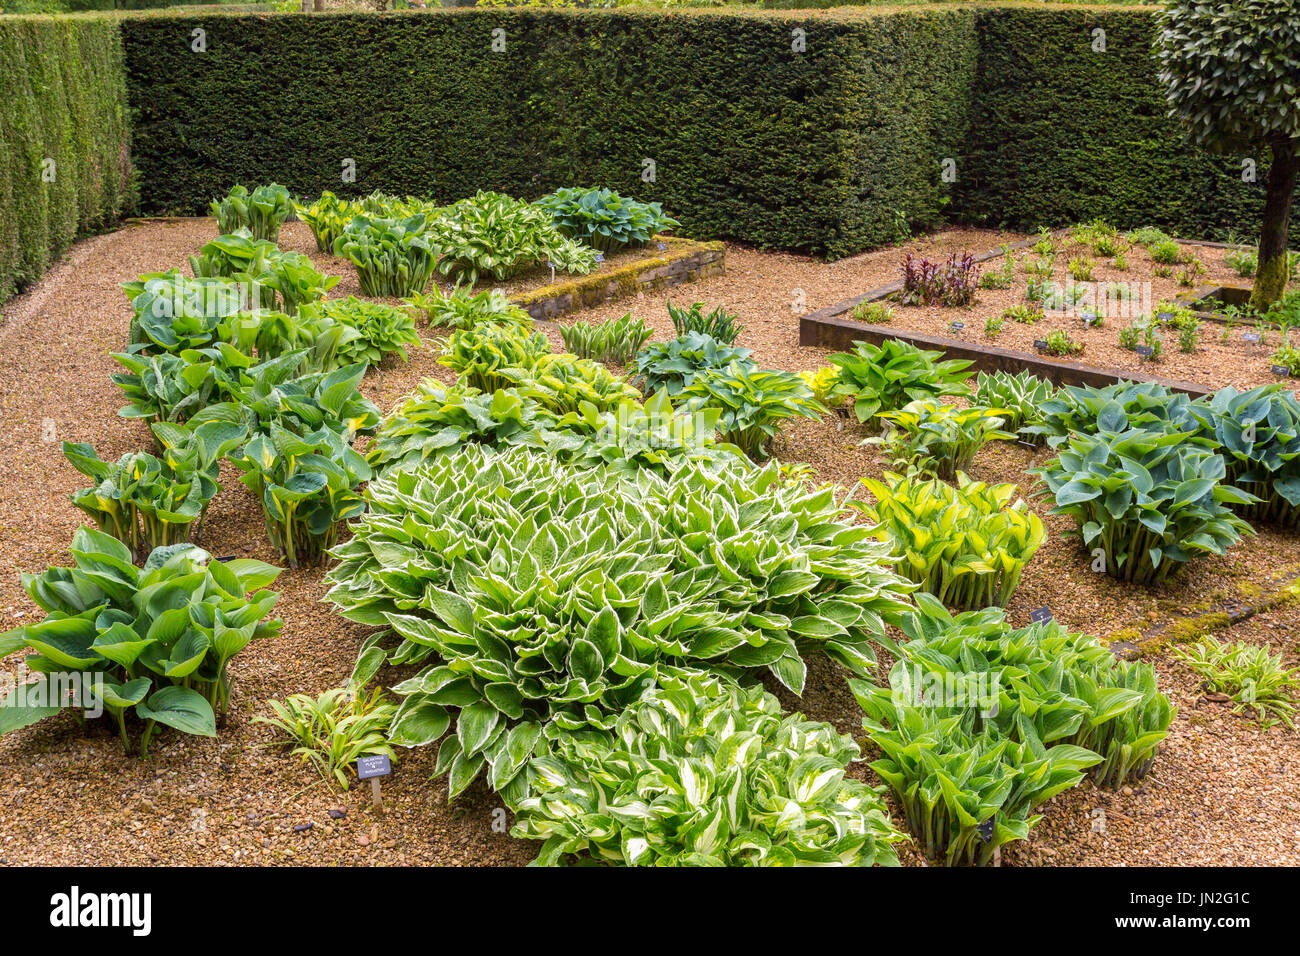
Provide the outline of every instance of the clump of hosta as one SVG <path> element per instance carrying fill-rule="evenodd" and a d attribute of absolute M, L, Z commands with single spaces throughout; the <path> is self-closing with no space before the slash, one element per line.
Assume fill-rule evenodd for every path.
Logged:
<path fill-rule="evenodd" d="M 359 215 L 350 220 L 333 243 L 334 255 L 348 259 L 356 266 L 362 295 L 376 297 L 396 297 L 409 296 L 422 291 L 433 274 L 438 254 L 430 243 L 429 224 L 425 216 L 419 214 L 401 219 L 375 218 Z"/>
<path fill-rule="evenodd" d="M 1018 741 L 1072 744 L 1095 752 L 1100 758 L 1091 774 L 1101 785 L 1115 787 L 1146 776 L 1154 762 L 1158 746 L 1166 737 L 1177 710 L 1159 690 L 1155 673 L 1149 664 L 1121 660 L 1092 636 L 1071 631 L 1052 619 L 1012 629 L 1000 608 L 953 615 L 928 595 L 917 595 L 918 611 L 903 615 L 899 626 L 910 640 L 894 651 L 926 688 L 953 686 L 954 678 L 986 677 L 982 686 L 996 690 L 996 707 L 975 698 L 961 705 L 974 710 L 977 728 L 993 727 Z"/>
<path fill-rule="evenodd" d="M 144 724 L 138 752 L 146 756 L 151 738 L 159 725 L 200 736 L 216 736 L 216 711 L 228 709 L 230 692 L 229 661 L 253 640 L 278 634 L 280 620 L 266 620 L 278 596 L 262 589 L 274 581 L 280 570 L 252 559 L 210 561 L 208 553 L 188 543 L 159 547 L 138 568 L 127 545 L 106 534 L 84 527 L 75 534 L 71 548 L 74 567 L 52 567 L 37 575 L 22 575 L 23 588 L 48 617 L 0 635 L 0 656 L 28 648 L 27 667 L 39 675 L 36 681 L 18 686 L 0 705 L 0 733 L 7 733 L 53 715 L 68 707 L 107 714 L 115 724 L 125 750 L 132 749 L 127 720 L 131 712 Z"/>
<path fill-rule="evenodd" d="M 403 300 L 415 315 L 424 319 L 430 327 L 445 327 L 453 329 L 472 329 L 481 325 L 514 327 L 527 331 L 533 328 L 532 316 L 524 309 L 510 301 L 504 292 L 498 289 L 486 290 L 475 294 L 458 286 L 445 292 L 436 286 L 427 293 L 418 293 Z"/>
<path fill-rule="evenodd" d="M 1051 383 L 1035 376 L 1026 370 L 1013 375 L 1002 371 L 991 374 L 980 372 L 977 378 L 977 389 L 973 400 L 976 405 L 1000 409 L 1005 419 L 1006 428 L 1032 440 L 1039 440 L 1037 436 L 1026 431 L 1028 427 L 1042 424 L 1042 405 L 1054 396 L 1056 389 Z"/>
<path fill-rule="evenodd" d="M 527 765 L 533 795 L 517 804 L 514 837 L 545 840 L 536 863 L 555 866 L 571 853 L 616 865 L 697 866 L 898 865 L 892 844 L 906 839 L 892 824 L 878 790 L 844 777 L 845 766 L 859 756 L 857 744 L 828 724 L 810 722 L 798 714 L 784 716 L 779 701 L 760 686 L 743 689 L 723 679 L 694 677 L 649 691 L 620 714 L 612 729 L 565 735 Z"/>
<path fill-rule="evenodd" d="M 210 212 L 216 217 L 219 230 L 222 234 L 231 234 L 240 229 L 247 229 L 254 239 L 275 241 L 282 225 L 294 208 L 292 199 L 288 189 L 277 183 L 256 186 L 251 192 L 242 185 L 236 184 L 225 198 L 210 202 Z"/>
<path fill-rule="evenodd" d="M 879 417 L 891 423 L 891 429 L 884 437 L 866 439 L 863 444 L 883 444 L 893 455 L 897 466 L 925 471 L 945 480 L 954 480 L 958 472 L 969 468 L 979 450 L 990 440 L 1012 440 L 1016 435 L 1003 429 L 1003 409 L 974 406 L 964 408 L 931 400 L 916 400 L 896 411 L 879 413 Z"/>
<path fill-rule="evenodd" d="M 884 482 L 865 478 L 861 482 L 875 497 L 875 504 L 854 503 L 877 527 L 881 539 L 892 544 L 894 554 L 901 559 L 896 569 L 946 605 L 968 610 L 1005 605 L 1018 586 L 1023 569 L 1047 537 L 1044 523 L 1018 496 L 1018 488 L 1010 483 L 991 485 L 970 479 L 959 471 L 955 487 L 939 480 L 886 472 Z"/>
<path fill-rule="evenodd" d="M 408 360 L 407 348 L 420 347 L 421 340 L 408 310 L 385 304 L 366 301 L 349 296 L 345 299 L 326 300 L 304 306 L 301 313 L 307 321 L 319 319 L 340 326 L 347 331 L 333 350 L 339 366 L 362 362 L 377 367 L 387 356 L 396 353 L 404 361 Z"/>
<path fill-rule="evenodd" d="M 759 470 L 685 463 L 666 478 L 647 470 L 626 478 L 605 467 L 574 469 L 543 453 L 518 449 L 496 454 L 468 446 L 370 483 L 368 513 L 353 525 L 353 538 L 331 552 L 341 561 L 327 576 L 330 599 L 348 620 L 394 630 L 403 640 L 390 660 L 425 668 L 395 689 L 407 699 L 394 723 L 394 742 L 410 746 L 433 743 L 455 722 L 455 733 L 440 746 L 438 766 L 454 797 L 486 769 L 492 787 L 517 799 L 526 795 L 526 780 L 518 776 L 533 746 L 520 735 L 551 738 L 585 728 L 611 730 L 616 715 L 664 677 L 711 667 L 769 672 L 797 693 L 805 678 L 804 654 L 818 648 L 860 674 L 874 661 L 870 643 L 882 635 L 885 621 L 906 609 L 907 584 L 888 569 L 887 546 L 873 539 L 869 528 L 845 523 L 831 488 L 809 493 L 802 483 L 782 478 L 776 465 Z"/>
<path fill-rule="evenodd" d="M 1246 519 L 1268 521 L 1287 528 L 1300 526 L 1300 405 L 1293 391 L 1279 382 L 1242 392 L 1228 387 L 1214 393 L 1203 412 L 1205 419 L 1204 434 L 1214 439 L 1224 459 L 1226 468 L 1225 481 L 1259 499 L 1256 503 L 1237 505 L 1237 512 Z"/>
<path fill-rule="evenodd" d="M 359 206 L 328 191 L 324 191 L 319 198 L 309 205 L 295 202 L 293 206 L 297 217 L 310 228 L 316 241 L 317 249 L 322 252 L 331 252 L 335 241 L 352 219 L 362 211 Z"/>

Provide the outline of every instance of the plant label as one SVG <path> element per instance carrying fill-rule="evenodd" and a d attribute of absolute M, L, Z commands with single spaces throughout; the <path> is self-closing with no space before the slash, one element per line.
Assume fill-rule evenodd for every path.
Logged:
<path fill-rule="evenodd" d="M 1031 611 L 1030 618 L 1031 623 L 1045 623 L 1054 619 L 1050 607 L 1045 607 L 1047 606 Z"/>
<path fill-rule="evenodd" d="M 596 263 L 599 264 L 604 262 L 604 257 L 603 253 L 597 252 L 594 257 Z"/>
<path fill-rule="evenodd" d="M 1244 342 L 1253 343 L 1258 343 L 1261 337 L 1259 333 L 1245 332 L 1242 337 Z"/>
<path fill-rule="evenodd" d="M 991 816 L 989 819 L 977 825 L 977 831 L 983 842 L 987 843 L 992 840 L 994 833 L 995 819 Z"/>
<path fill-rule="evenodd" d="M 390 758 L 386 755 L 371 755 L 358 758 L 357 763 L 358 778 L 364 780 L 392 774 Z"/>
<path fill-rule="evenodd" d="M 1166 324 L 1174 319 L 1174 314 L 1169 312 L 1158 312 L 1156 318 L 1162 324 Z"/>
<path fill-rule="evenodd" d="M 1049 343 L 1045 340 L 1034 340 L 1034 348 L 1039 351 L 1047 351 L 1049 348 Z"/>
<path fill-rule="evenodd" d="M 1036 450 L 1038 446 L 1035 442 L 1022 439 L 1017 439 L 1015 444 L 1032 450 Z"/>
<path fill-rule="evenodd" d="M 661 241 L 657 243 L 659 253 L 660 252 L 664 252 L 668 248 L 664 242 Z"/>
<path fill-rule="evenodd" d="M 1290 370 L 1288 366 L 1282 365 L 1272 365 L 1272 373 L 1281 376 L 1290 376 Z"/>
<path fill-rule="evenodd" d="M 1154 353 L 1154 350 L 1151 346 L 1139 345 L 1134 348 L 1138 355 L 1147 358 L 1151 357 Z"/>
<path fill-rule="evenodd" d="M 951 324 L 951 329 L 954 331 L 960 331 L 965 328 L 964 322 L 958 320 L 954 320 Z"/>

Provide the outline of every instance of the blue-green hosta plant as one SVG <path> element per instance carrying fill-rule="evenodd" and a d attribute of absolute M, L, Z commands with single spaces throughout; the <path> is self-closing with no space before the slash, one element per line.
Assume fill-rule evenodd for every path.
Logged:
<path fill-rule="evenodd" d="M 121 417 L 146 419 L 160 422 L 183 423 L 212 404 L 227 400 L 238 390 L 241 373 L 252 364 L 252 359 L 227 343 L 219 343 L 215 348 L 189 349 L 175 355 L 113 354 L 113 358 L 128 371 L 110 375 L 129 402 L 118 413 Z"/>
<path fill-rule="evenodd" d="M 225 317 L 260 306 L 265 295 L 269 305 L 274 303 L 274 293 L 258 291 L 247 283 L 228 276 L 190 278 L 182 275 L 177 268 L 168 272 L 147 274 L 122 285 L 132 305 L 133 313 L 128 336 L 129 350 L 133 353 L 178 353 L 185 350 L 209 346 L 215 341 L 217 324 Z"/>
<path fill-rule="evenodd" d="M 294 203 L 293 207 L 298 219 L 307 224 L 315 238 L 318 251 L 325 252 L 332 252 L 335 241 L 360 210 L 356 204 L 345 199 L 341 199 L 331 192 L 323 191 L 318 199 L 310 204 Z"/>
<path fill-rule="evenodd" d="M 975 729 L 993 728 L 1022 742 L 1036 738 L 1047 746 L 1063 743 L 1085 747 L 1102 757 L 1091 772 L 1100 785 L 1116 787 L 1147 775 L 1177 711 L 1159 690 L 1154 670 L 1147 663 L 1122 661 L 1090 635 L 1071 632 L 1053 619 L 1013 629 L 999 608 L 953 615 L 931 596 L 917 595 L 917 611 L 903 616 L 899 626 L 909 640 L 900 646 L 890 645 L 924 702 L 934 703 L 934 694 L 960 685 L 981 690 L 983 696 L 969 694 L 963 706 L 974 711 Z"/>
<path fill-rule="evenodd" d="M 398 354 L 404 362 L 408 360 L 407 349 L 419 347 L 421 340 L 409 311 L 403 308 L 362 300 L 349 296 L 345 299 L 324 300 L 303 307 L 300 313 L 309 320 L 326 320 L 352 332 L 343 337 L 334 350 L 336 361 L 343 366 L 361 362 L 377 366 L 390 354 Z"/>
<path fill-rule="evenodd" d="M 1229 386 L 1214 393 L 1204 410 L 1204 433 L 1214 439 L 1225 461 L 1227 482 L 1254 495 L 1259 501 L 1237 507 L 1238 513 L 1250 522 L 1263 521 L 1287 528 L 1300 526 L 1300 403 L 1293 392 L 1279 382 L 1241 392 Z"/>
<path fill-rule="evenodd" d="M 852 502 L 877 528 L 877 534 L 892 545 L 894 554 L 900 558 L 897 570 L 946 605 L 968 610 L 1005 605 L 1019 584 L 1023 569 L 1047 537 L 1044 522 L 1017 496 L 1018 490 L 1012 483 L 992 485 L 970 479 L 959 471 L 955 487 L 939 480 L 885 472 L 884 481 L 861 479 L 876 500 L 874 504 Z"/>
<path fill-rule="evenodd" d="M 417 215 L 402 219 L 371 218 L 359 215 L 352 219 L 334 242 L 334 255 L 349 259 L 357 269 L 362 294 L 370 297 L 397 298 L 421 293 L 433 275 L 437 254 L 430 241 L 429 223 L 424 215 Z"/>
<path fill-rule="evenodd" d="M 620 195 L 609 188 L 560 188 L 538 200 L 534 204 L 548 212 L 563 233 L 604 253 L 612 253 L 628 245 L 644 244 L 657 234 L 666 232 L 680 225 L 678 221 L 665 214 L 659 202 L 645 203 Z"/>
<path fill-rule="evenodd" d="M 603 323 L 594 325 L 583 320 L 559 327 L 566 350 L 582 358 L 591 359 L 602 363 L 624 365 L 637 353 L 653 334 L 653 329 L 640 319 L 634 321 L 630 312 L 620 318 L 607 320 Z"/>
<path fill-rule="evenodd" d="M 914 401 L 938 399 L 945 396 L 965 396 L 971 392 L 965 381 L 971 362 L 967 360 L 941 360 L 943 352 L 922 350 L 911 344 L 897 339 L 886 339 L 879 347 L 858 341 L 853 352 L 832 354 L 828 360 L 839 369 L 838 381 L 831 393 L 834 397 L 850 401 L 858 421 L 865 423 L 882 413 L 895 411 Z"/>
<path fill-rule="evenodd" d="M 680 393 L 691 410 L 716 409 L 721 412 L 716 426 L 723 441 L 736 446 L 752 459 L 760 460 L 768 456 L 767 441 L 778 434 L 783 421 L 796 417 L 816 419 L 828 409 L 817 402 L 808 386 L 797 374 L 779 370 L 759 369 L 746 364 L 733 363 L 724 368 L 701 370 Z"/>
<path fill-rule="evenodd" d="M 1039 406 L 1041 422 L 1023 428 L 1026 434 L 1042 437 L 1052 447 L 1060 446 L 1073 433 L 1095 434 L 1101 431 L 1114 431 L 1123 426 L 1121 416 L 1128 426 L 1162 432 L 1172 429 L 1187 432 L 1195 432 L 1201 419 L 1197 403 L 1186 394 L 1154 382 L 1122 382 L 1102 388 L 1064 386 Z M 1189 440 L 1209 446 L 1213 443 L 1202 436 L 1191 436 Z"/>
<path fill-rule="evenodd" d="M 243 427 L 214 422 L 192 430 L 167 423 L 153 423 L 154 432 L 165 448 L 160 458 L 146 452 L 128 453 L 115 462 L 103 462 L 90 444 L 63 442 L 63 452 L 76 469 L 96 481 L 96 485 L 73 494 L 72 503 L 93 518 L 99 528 L 127 544 L 136 556 L 146 555 L 158 547 L 196 540 L 209 504 L 220 488 L 218 480 L 220 460 L 247 437 Z"/>
<path fill-rule="evenodd" d="M 280 570 L 255 560 L 210 561 L 208 553 L 187 543 L 153 550 L 141 568 L 133 564 L 129 547 L 108 534 L 83 527 L 75 534 L 71 548 L 74 567 L 51 567 L 43 573 L 22 575 L 23 588 L 46 615 L 45 619 L 0 635 L 0 655 L 30 648 L 26 666 L 39 675 L 35 685 L 19 686 L 0 707 L 0 733 L 9 732 L 55 714 L 69 704 L 92 712 L 98 703 L 116 725 L 126 751 L 132 749 L 126 721 L 130 712 L 145 723 L 138 749 L 143 757 L 158 724 L 199 736 L 216 736 L 216 711 L 228 708 L 230 691 L 229 661 L 254 639 L 277 635 L 281 621 L 267 618 L 278 596 L 265 590 Z M 73 700 L 63 699 L 63 691 L 74 690 Z"/>
<path fill-rule="evenodd" d="M 363 513 L 366 505 L 357 488 L 374 474 L 365 457 L 353 449 L 343 435 L 327 428 L 301 436 L 273 423 L 268 432 L 256 435 L 238 455 L 232 456 L 232 463 L 242 472 L 240 480 L 260 499 L 265 516 L 268 536 L 291 567 L 320 562 L 335 541 L 340 524 Z"/>
<path fill-rule="evenodd" d="M 294 210 L 293 202 L 289 191 L 278 183 L 257 186 L 250 192 L 246 187 L 236 184 L 225 198 L 210 202 L 210 212 L 216 217 L 219 231 L 223 234 L 231 234 L 240 229 L 247 229 L 254 239 L 276 241 L 282 224 Z"/>
<path fill-rule="evenodd" d="M 977 375 L 977 386 L 973 401 L 977 405 L 1000 409 L 1003 414 L 1005 427 L 1027 440 L 1042 441 L 1041 436 L 1027 431 L 1028 427 L 1043 424 L 1042 406 L 1055 395 L 1056 389 L 1051 383 L 1024 370 L 1014 375 L 1004 372 L 990 374 L 982 372 Z"/>
<path fill-rule="evenodd" d="M 521 307 L 512 303 L 503 291 L 498 289 L 485 290 L 476 294 L 457 286 L 446 292 L 436 286 L 427 293 L 418 293 L 403 300 L 410 309 L 430 326 L 469 330 L 481 326 L 507 326 L 530 332 L 534 329 L 532 316 Z"/>
<path fill-rule="evenodd" d="M 892 824 L 878 790 L 844 776 L 847 764 L 859 757 L 858 745 L 830 725 L 783 713 L 779 701 L 760 686 L 742 688 L 718 678 L 689 677 L 668 687 L 654 687 L 620 714 L 612 729 L 562 735 L 547 752 L 533 758 L 527 768 L 533 794 L 518 804 L 513 836 L 544 841 L 536 864 L 555 866 L 574 853 L 611 865 L 684 866 L 897 866 L 893 844 L 907 839 Z"/>
<path fill-rule="evenodd" d="M 455 728 L 439 748 L 437 773 L 447 774 L 452 798 L 485 771 L 491 786 L 514 802 L 528 794 L 524 766 L 536 743 L 585 729 L 611 730 L 618 714 L 661 678 L 714 667 L 755 672 L 766 670 L 797 693 L 805 682 L 804 655 L 818 648 L 863 675 L 874 661 L 870 642 L 882 636 L 885 621 L 906 609 L 909 586 L 888 569 L 887 549 L 865 527 L 845 523 L 830 487 L 811 492 L 772 465 L 760 470 L 685 463 L 666 478 L 644 469 L 631 478 L 600 467 L 575 469 L 545 454 L 519 448 L 495 454 L 471 445 L 413 467 L 392 472 L 368 485 L 368 512 L 352 525 L 353 537 L 331 552 L 340 562 L 327 574 L 328 596 L 347 620 L 394 631 L 402 639 L 390 661 L 424 668 L 394 689 L 406 699 L 394 722 L 392 740 L 406 746 L 430 745 Z"/>
<path fill-rule="evenodd" d="M 195 413 L 194 423 L 227 422 L 245 426 L 250 434 L 267 432 L 274 423 L 302 436 L 323 429 L 336 434 L 349 444 L 356 435 L 373 433 L 380 419 L 379 409 L 359 391 L 358 386 L 368 366 L 359 363 L 330 371 L 299 374 L 307 354 L 299 349 L 243 369 L 229 400 L 208 405 Z"/>
<path fill-rule="evenodd" d="M 1175 569 L 1199 554 L 1222 555 L 1252 529 L 1229 506 L 1256 503 L 1256 497 L 1225 483 L 1226 471 L 1223 458 L 1192 439 L 1192 433 L 1174 430 L 1156 431 L 1141 424 L 1131 428 L 1123 411 L 1116 402 L 1097 418 L 1102 431 L 1096 434 L 1073 434 L 1059 449 L 1058 457 L 1030 473 L 1041 478 L 1042 494 L 1054 501 L 1053 513 L 1072 517 L 1085 547 L 1105 566 L 1097 568 L 1120 581 L 1158 585 Z"/>
<path fill-rule="evenodd" d="M 472 288 L 483 276 L 502 281 L 521 271 L 550 262 L 557 272 L 587 274 L 596 268 L 596 251 L 589 246 L 565 236 L 547 211 L 533 204 L 495 192 L 481 191 L 438 212 L 430 221 L 429 230 L 439 257 L 437 267 L 440 274 Z"/>
<path fill-rule="evenodd" d="M 751 369 L 757 367 L 750 359 L 751 349 L 722 344 L 705 332 L 690 331 L 673 339 L 649 344 L 636 355 L 636 376 L 640 381 L 646 394 L 664 389 L 669 395 L 676 396 L 701 372 L 710 369 L 722 369 L 734 362 L 743 367 Z"/>
<path fill-rule="evenodd" d="M 957 473 L 969 468 L 979 450 L 990 440 L 1012 440 L 1016 435 L 1003 429 L 1003 409 L 978 406 L 961 407 L 932 400 L 917 400 L 896 411 L 880 413 L 879 417 L 892 425 L 886 436 L 866 439 L 864 444 L 882 444 L 893 454 L 896 465 L 932 473 L 943 480 L 955 480 Z"/>

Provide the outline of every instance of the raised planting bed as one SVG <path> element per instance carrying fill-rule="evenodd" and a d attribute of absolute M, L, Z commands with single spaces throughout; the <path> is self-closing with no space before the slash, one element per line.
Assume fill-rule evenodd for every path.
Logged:
<path fill-rule="evenodd" d="M 615 263 L 612 267 L 584 276 L 566 277 L 555 282 L 511 295 L 512 301 L 524 308 L 536 319 L 550 319 L 565 313 L 636 295 L 641 292 L 668 288 L 725 272 L 725 248 L 722 242 L 706 242 L 659 236 L 647 248 L 650 252 Z"/>
<path fill-rule="evenodd" d="M 857 339 L 874 343 L 892 336 L 973 361 L 977 370 L 1026 370 L 1057 383 L 1101 385 L 1123 380 L 1154 380 L 1196 395 L 1231 383 L 1242 389 L 1279 380 L 1271 359 L 1283 339 L 1277 331 L 1237 322 L 1236 326 L 1198 308 L 1211 298 L 1238 302 L 1243 294 L 1240 274 L 1224 260 L 1238 246 L 1175 240 L 1184 258 L 1194 254 L 1200 266 L 1184 261 L 1170 267 L 1155 261 L 1146 247 L 1118 237 L 1125 262 L 1101 255 L 1069 229 L 1050 233 L 1055 255 L 1044 255 L 1043 236 L 971 256 L 981 275 L 1005 274 L 1005 288 L 977 288 L 973 304 L 959 306 L 903 304 L 903 281 L 885 284 L 800 318 L 800 345 L 847 350 Z M 1167 318 L 1173 313 L 1161 303 L 1193 311 L 1195 320 L 1207 322 L 1186 336 Z M 1073 297 L 1031 299 L 1030 265 L 1040 267 L 1038 280 L 1059 293 L 1076 287 Z M 1064 333 L 1079 351 L 1067 357 L 1048 354 L 1042 344 L 1052 332 Z M 1152 324 L 1155 344 L 1141 338 L 1121 344 L 1122 331 Z M 872 302 L 888 307 L 892 315 L 858 315 Z M 1087 279 L 1074 279 L 1070 266 Z M 897 253 L 901 273 L 903 254 Z"/>

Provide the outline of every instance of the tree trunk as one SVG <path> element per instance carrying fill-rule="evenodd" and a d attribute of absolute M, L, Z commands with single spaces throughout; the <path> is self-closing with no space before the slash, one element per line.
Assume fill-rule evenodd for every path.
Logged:
<path fill-rule="evenodd" d="M 1250 304 L 1257 313 L 1266 311 L 1283 295 L 1289 276 L 1289 264 L 1287 247 L 1291 212 L 1300 164 L 1296 141 L 1284 135 L 1278 135 L 1271 140 L 1273 160 L 1266 181 L 1266 196 L 1256 276 Z"/>

